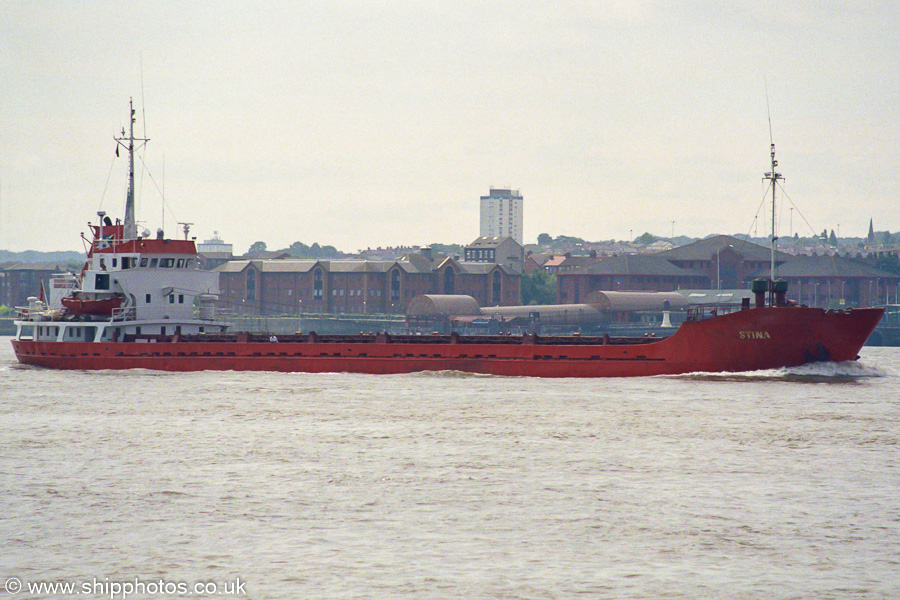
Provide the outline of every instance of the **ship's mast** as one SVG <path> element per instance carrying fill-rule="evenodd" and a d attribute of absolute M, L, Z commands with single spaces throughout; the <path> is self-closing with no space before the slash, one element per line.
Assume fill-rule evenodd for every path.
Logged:
<path fill-rule="evenodd" d="M 147 142 L 149 140 L 134 137 L 135 111 L 133 107 L 133 101 L 131 98 L 129 102 L 130 110 L 130 120 L 128 138 L 123 129 L 121 138 L 116 138 L 117 141 L 126 148 L 129 154 L 129 172 L 124 221 L 124 227 L 123 236 L 126 241 L 137 238 L 137 229 L 135 217 L 134 155 L 135 149 L 135 141 Z"/>
<path fill-rule="evenodd" d="M 778 180 L 783 180 L 783 176 L 775 170 L 778 164 L 775 155 L 775 143 L 771 142 L 770 149 L 771 171 L 764 174 L 764 179 L 769 181 L 772 189 L 771 242 L 770 288 L 770 302 L 773 292 L 774 282 L 776 277 L 775 264 L 775 259 L 777 247 L 776 222 L 776 189 Z"/>

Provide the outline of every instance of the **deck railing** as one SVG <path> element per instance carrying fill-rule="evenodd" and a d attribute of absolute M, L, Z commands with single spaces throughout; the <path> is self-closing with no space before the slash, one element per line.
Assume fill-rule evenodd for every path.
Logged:
<path fill-rule="evenodd" d="M 134 307 L 122 307 L 118 308 L 112 308 L 111 320 L 115 321 L 136 320 L 136 311 Z"/>

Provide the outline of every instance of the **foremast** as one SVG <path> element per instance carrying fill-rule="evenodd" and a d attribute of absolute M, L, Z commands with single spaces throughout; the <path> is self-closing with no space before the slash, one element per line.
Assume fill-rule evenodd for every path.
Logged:
<path fill-rule="evenodd" d="M 776 273 L 776 261 L 777 243 L 778 237 L 776 233 L 776 194 L 777 182 L 784 179 L 781 173 L 776 172 L 778 162 L 775 157 L 775 145 L 773 141 L 770 144 L 770 152 L 771 170 L 765 173 L 763 179 L 769 181 L 771 186 L 772 194 L 771 233 L 771 254 L 769 286 L 769 300 L 770 306 L 774 304 L 775 285 Z"/>

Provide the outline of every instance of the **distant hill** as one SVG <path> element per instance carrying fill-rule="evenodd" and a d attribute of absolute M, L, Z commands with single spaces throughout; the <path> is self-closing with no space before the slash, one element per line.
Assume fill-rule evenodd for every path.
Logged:
<path fill-rule="evenodd" d="M 0 250 L 0 262 L 11 263 L 9 262 L 24 263 L 55 263 L 59 264 L 80 263 L 84 262 L 84 254 L 72 251 L 44 252 L 30 250 L 21 252 L 13 252 L 5 250 Z"/>

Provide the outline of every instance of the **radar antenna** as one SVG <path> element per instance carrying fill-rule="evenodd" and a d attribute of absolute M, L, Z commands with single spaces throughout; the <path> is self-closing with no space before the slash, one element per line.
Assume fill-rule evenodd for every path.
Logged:
<path fill-rule="evenodd" d="M 178 224 L 183 226 L 184 237 L 185 241 L 189 239 L 189 235 L 190 227 L 194 224 L 192 223 L 182 222 L 178 222 Z"/>

